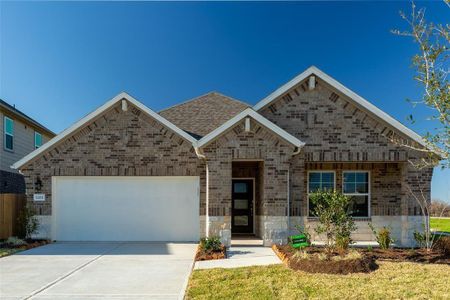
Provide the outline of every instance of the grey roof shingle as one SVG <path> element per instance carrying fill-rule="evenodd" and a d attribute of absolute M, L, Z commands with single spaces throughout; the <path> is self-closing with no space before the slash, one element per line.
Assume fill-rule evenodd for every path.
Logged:
<path fill-rule="evenodd" d="M 247 104 L 240 101 L 216 92 L 211 92 L 206 94 L 185 102 L 160 111 L 159 114 L 180 128 L 184 130 L 196 138 L 201 138 L 250 106 Z"/>

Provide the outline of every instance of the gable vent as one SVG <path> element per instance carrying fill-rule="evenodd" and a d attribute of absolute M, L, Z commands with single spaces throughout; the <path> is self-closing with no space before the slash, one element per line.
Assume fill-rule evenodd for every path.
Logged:
<path fill-rule="evenodd" d="M 287 94 L 282 97 L 286 104 L 287 103 L 288 103 L 292 101 L 293 99 L 292 97 L 289 93 Z"/>
<path fill-rule="evenodd" d="M 332 102 L 336 102 L 339 98 L 339 95 L 333 92 L 332 92 L 329 98 L 329 100 L 334 101 Z"/>

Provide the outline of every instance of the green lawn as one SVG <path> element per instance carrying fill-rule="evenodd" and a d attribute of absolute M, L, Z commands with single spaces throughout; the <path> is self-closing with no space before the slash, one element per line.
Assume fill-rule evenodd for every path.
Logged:
<path fill-rule="evenodd" d="M 0 258 L 2 257 L 11 255 L 24 250 L 21 249 L 18 249 L 4 248 L 0 248 Z"/>
<path fill-rule="evenodd" d="M 374 272 L 367 274 L 335 275 L 317 274 L 311 274 L 293 271 L 282 265 L 226 269 L 198 270 L 194 271 L 191 277 L 187 294 L 187 299 L 405 299 L 450 299 L 450 265 L 432 265 L 409 263 L 379 262 L 380 268 Z"/>
<path fill-rule="evenodd" d="M 430 227 L 433 229 L 440 231 L 449 232 L 450 234 L 450 218 L 435 218 L 431 217 L 430 220 Z"/>

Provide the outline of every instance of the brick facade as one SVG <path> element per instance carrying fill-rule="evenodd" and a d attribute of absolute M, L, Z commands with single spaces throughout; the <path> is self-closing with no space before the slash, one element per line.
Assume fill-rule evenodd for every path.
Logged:
<path fill-rule="evenodd" d="M 186 141 L 135 107 L 131 107 L 126 111 L 121 111 L 120 106 L 116 106 L 79 131 L 74 135 L 34 161 L 21 171 L 25 174 L 26 188 L 28 199 L 34 206 L 39 215 L 51 215 L 51 176 L 200 176 L 201 184 L 201 198 L 205 199 L 204 168 L 202 161 L 198 159 L 190 142 Z M 33 193 L 46 193 L 46 202 L 32 202 Z"/>
<path fill-rule="evenodd" d="M 25 192 L 25 183 L 23 175 L 16 173 L 0 170 L 0 194 L 7 193 L 24 194 Z"/>
<path fill-rule="evenodd" d="M 416 225 L 417 220 L 408 217 L 420 214 L 420 210 L 411 192 L 424 195 L 429 201 L 432 168 L 417 170 L 407 161 L 419 159 L 421 154 L 392 142 L 391 138 L 394 132 L 401 139 L 407 139 L 392 128 L 329 87 L 326 83 L 319 80 L 314 90 L 310 91 L 302 83 L 294 87 L 259 113 L 305 143 L 304 148 L 297 154 L 294 147 L 272 131 L 252 119 L 250 123 L 250 131 L 245 131 L 244 119 L 201 149 L 205 157 L 199 160 L 191 144 L 132 105 L 125 112 L 117 105 L 22 169 L 25 178 L 27 194 L 31 202 L 33 193 L 46 193 L 46 202 L 33 204 L 39 215 L 51 215 L 51 176 L 200 176 L 200 206 L 201 234 L 220 235 L 228 245 L 231 234 L 231 185 L 233 177 L 256 177 L 256 187 L 255 233 L 264 239 L 266 245 L 284 241 L 293 223 L 307 222 L 307 171 L 312 170 L 336 170 L 336 189 L 342 189 L 342 170 L 370 170 L 370 203 L 371 216 L 381 224 L 387 220 L 394 220 L 401 240 L 406 243 L 410 240 L 411 226 Z M 358 233 L 360 238 L 373 238 L 365 231 Z M 252 161 L 245 168 L 245 161 Z"/>

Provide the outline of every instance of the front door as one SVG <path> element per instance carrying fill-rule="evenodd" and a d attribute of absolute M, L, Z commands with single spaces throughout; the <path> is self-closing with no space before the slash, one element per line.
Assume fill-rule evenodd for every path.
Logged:
<path fill-rule="evenodd" d="M 232 233 L 245 233 L 249 234 L 253 233 L 253 180 L 245 179 L 233 179 L 232 182 Z"/>

